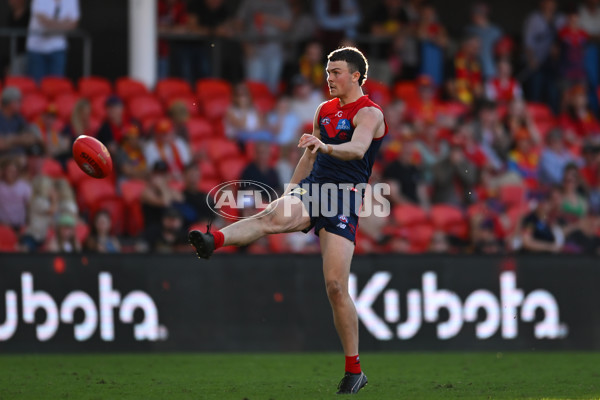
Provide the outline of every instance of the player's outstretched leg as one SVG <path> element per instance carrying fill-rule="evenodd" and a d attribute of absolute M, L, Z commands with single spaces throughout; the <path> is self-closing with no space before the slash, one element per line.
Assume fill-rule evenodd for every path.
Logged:
<path fill-rule="evenodd" d="M 215 250 L 223 246 L 245 246 L 268 234 L 298 231 L 307 228 L 310 224 L 310 219 L 302 202 L 298 197 L 287 195 L 275 200 L 264 210 L 250 218 L 239 221 L 219 231 L 208 231 L 204 233 L 197 230 L 191 231 L 188 236 L 189 242 L 196 250 L 198 257 L 208 259 Z"/>
<path fill-rule="evenodd" d="M 342 344 L 345 354 L 345 374 L 338 386 L 338 394 L 351 394 L 356 393 L 367 384 L 367 378 L 361 369 L 358 352 L 358 319 L 355 307 L 348 291 L 348 284 L 351 262 L 354 249 L 354 244 L 346 238 L 326 231 L 325 229 L 321 229 L 319 234 L 323 258 L 323 269 L 327 293 L 333 312 L 334 323 Z"/>

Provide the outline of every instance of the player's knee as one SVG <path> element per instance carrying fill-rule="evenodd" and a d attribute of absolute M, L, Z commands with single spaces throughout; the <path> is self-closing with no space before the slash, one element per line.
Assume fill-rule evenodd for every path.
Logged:
<path fill-rule="evenodd" d="M 344 286 L 339 280 L 333 279 L 326 281 L 326 289 L 328 297 L 332 303 L 337 303 L 342 301 L 349 294 Z"/>

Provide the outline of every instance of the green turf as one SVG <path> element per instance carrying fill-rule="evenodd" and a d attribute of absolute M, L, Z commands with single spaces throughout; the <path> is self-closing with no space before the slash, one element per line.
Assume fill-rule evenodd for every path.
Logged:
<path fill-rule="evenodd" d="M 0 356 L 0 399 L 181 399 L 256 400 L 333 399 L 336 386 L 343 372 L 343 359 L 339 354 L 208 354 L 72 355 L 52 355 Z M 367 399 L 600 399 L 600 353 L 535 353 L 424 353 L 361 353 L 363 367 L 371 382 L 355 398 Z"/>

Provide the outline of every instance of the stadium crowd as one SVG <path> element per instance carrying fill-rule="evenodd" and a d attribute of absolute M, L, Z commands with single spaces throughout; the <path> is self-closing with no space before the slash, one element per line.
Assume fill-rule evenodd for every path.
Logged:
<path fill-rule="evenodd" d="M 574 253 L 600 255 L 600 124 L 598 116 L 600 1 L 590 0 L 561 11 L 554 0 L 540 0 L 538 8 L 524 20 L 523 40 L 519 43 L 493 23 L 491 9 L 484 3 L 475 4 L 463 36 L 451 38 L 431 2 L 415 0 L 382 0 L 369 12 L 362 12 L 355 0 L 316 1 L 313 8 L 301 1 L 245 0 L 235 10 L 222 0 L 194 1 L 160 0 L 158 10 L 159 32 L 198 34 L 200 39 L 182 43 L 159 39 L 159 81 L 153 89 L 125 76 L 113 82 L 101 77 L 85 77 L 75 83 L 61 76 L 25 76 L 8 74 L 1 86 L 0 125 L 0 251 L 188 252 L 186 230 L 211 222 L 218 228 L 232 222 L 214 214 L 207 203 L 207 193 L 221 182 L 245 178 L 264 183 L 281 193 L 301 155 L 296 146 L 300 134 L 311 131 L 315 108 L 328 97 L 324 71 L 326 53 L 341 44 L 354 43 L 365 50 L 371 66 L 363 91 L 383 107 L 389 130 L 370 182 L 390 184 L 391 218 L 361 217 L 356 253 L 463 253 L 500 254 L 516 252 Z M 89 179 L 70 158 L 72 141 L 81 134 L 95 136 L 109 148 L 114 162 L 114 176 L 101 180 Z M 318 252 L 318 240 L 311 234 L 296 233 L 267 237 L 240 251 L 257 254 L 279 252 Z M 218 45 L 223 47 L 219 78 L 214 78 L 211 44 L 201 36 L 219 37 Z M 227 209 L 227 213 L 247 215 L 257 211 L 252 203 L 244 210 Z"/>

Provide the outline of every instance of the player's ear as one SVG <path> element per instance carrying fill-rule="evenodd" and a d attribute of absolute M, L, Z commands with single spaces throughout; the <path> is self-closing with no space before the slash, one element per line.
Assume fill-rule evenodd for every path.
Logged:
<path fill-rule="evenodd" d="M 360 72 L 358 71 L 354 71 L 352 74 L 352 81 L 354 82 L 358 82 L 360 78 Z"/>

